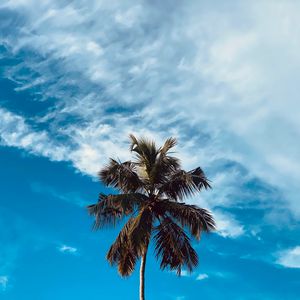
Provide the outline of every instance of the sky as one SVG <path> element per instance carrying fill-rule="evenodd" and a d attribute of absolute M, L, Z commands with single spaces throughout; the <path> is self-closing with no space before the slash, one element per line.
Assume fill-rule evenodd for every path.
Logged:
<path fill-rule="evenodd" d="M 123 280 L 105 259 L 105 254 L 118 232 L 118 228 L 95 232 L 91 230 L 93 220 L 87 213 L 85 206 L 96 202 L 99 192 L 109 192 L 97 179 L 97 173 L 110 157 L 126 160 L 131 158 L 128 137 L 130 133 L 155 139 L 159 145 L 171 135 L 178 139 L 176 153 L 187 170 L 201 166 L 211 181 L 213 189 L 186 200 L 212 211 L 217 221 L 218 232 L 203 237 L 195 246 L 199 255 L 200 264 L 191 275 L 185 271 L 180 278 L 170 271 L 160 271 L 152 250 L 147 261 L 146 280 L 147 299 L 166 300 L 231 299 L 246 300 L 289 300 L 300 299 L 300 206 L 299 202 L 300 156 L 299 80 L 300 76 L 300 1 L 285 0 L 229 1 L 87 0 L 0 0 L 0 295 L 1 299 L 57 300 L 68 299 L 138 299 L 138 272 Z"/>

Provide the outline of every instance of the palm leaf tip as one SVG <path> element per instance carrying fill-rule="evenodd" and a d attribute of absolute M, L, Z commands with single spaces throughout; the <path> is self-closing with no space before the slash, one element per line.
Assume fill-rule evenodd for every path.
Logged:
<path fill-rule="evenodd" d="M 177 145 L 177 139 L 172 137 L 171 137 L 167 139 L 164 144 L 160 149 L 160 153 L 166 154 L 169 150 Z"/>
<path fill-rule="evenodd" d="M 199 191 L 203 188 L 206 189 L 212 188 L 209 182 L 210 182 L 207 178 L 203 170 L 199 167 L 193 170 L 188 172 L 191 175 L 193 182 Z"/>

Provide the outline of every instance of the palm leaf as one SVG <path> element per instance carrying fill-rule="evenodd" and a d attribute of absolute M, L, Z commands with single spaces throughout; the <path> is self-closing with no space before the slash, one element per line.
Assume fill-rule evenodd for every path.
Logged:
<path fill-rule="evenodd" d="M 98 203 L 91 205 L 87 207 L 89 214 L 95 216 L 94 229 L 97 229 L 105 226 L 106 225 L 115 225 L 122 217 L 133 213 L 134 209 L 141 207 L 145 204 L 148 198 L 144 195 L 139 193 L 125 194 L 111 195 L 107 195 L 100 193 L 99 196 Z"/>
<path fill-rule="evenodd" d="M 159 201 L 156 205 L 156 210 L 159 215 L 168 215 L 177 221 L 182 225 L 180 226 L 186 227 L 190 232 L 192 236 L 199 240 L 202 231 L 209 232 L 215 230 L 215 222 L 211 214 L 208 210 L 201 208 L 195 205 L 191 205 L 183 203 L 173 202 L 168 200 Z"/>
<path fill-rule="evenodd" d="M 178 275 L 181 275 L 182 268 L 186 268 L 190 272 L 197 266 L 198 262 L 198 258 L 197 254 L 191 245 L 189 237 L 186 234 L 183 229 L 169 218 L 164 218 L 160 223 L 155 229 L 156 233 L 154 237 L 156 245 L 155 248 L 156 253 L 156 257 L 160 260 L 160 265 L 161 269 L 169 268 L 171 270 L 176 270 Z"/>
<path fill-rule="evenodd" d="M 211 188 L 209 181 L 206 177 L 203 171 L 200 167 L 197 167 L 197 168 L 188 172 L 191 176 L 194 183 L 198 190 L 199 191 L 200 191 L 204 188 L 206 189 Z"/>
<path fill-rule="evenodd" d="M 151 210 L 149 206 L 147 206 L 142 209 L 141 210 L 139 214 L 134 220 L 132 224 L 130 234 L 130 238 L 132 246 L 135 250 L 135 251 L 141 255 L 145 249 L 148 245 L 150 240 L 152 229 L 153 215 Z"/>
<path fill-rule="evenodd" d="M 169 174 L 179 169 L 180 167 L 180 163 L 179 159 L 176 158 L 169 155 L 169 150 L 176 145 L 177 141 L 173 138 L 168 138 L 170 139 L 167 139 L 164 145 L 159 150 L 159 154 L 153 167 L 150 174 L 151 183 L 155 185 L 164 183 L 169 180 L 168 179 Z"/>
<path fill-rule="evenodd" d="M 136 166 L 133 162 L 129 161 L 121 163 L 111 158 L 109 164 L 102 169 L 98 174 L 99 178 L 105 185 L 120 189 L 125 193 L 135 192 L 137 191 L 141 191 L 143 187 L 143 183 L 136 172 Z"/>
<path fill-rule="evenodd" d="M 119 272 L 122 276 L 129 276 L 134 269 L 136 261 L 142 254 L 148 245 L 150 239 L 152 228 L 152 216 L 151 212 L 149 208 L 145 208 L 140 211 L 137 217 L 131 217 L 122 229 L 118 236 L 116 240 L 108 251 L 107 258 L 111 264 L 118 264 L 118 268 Z"/>
<path fill-rule="evenodd" d="M 200 191 L 204 188 L 206 189 L 210 187 L 209 183 L 203 172 L 200 167 L 188 172 L 181 170 L 176 170 L 169 175 L 167 182 L 163 184 L 160 188 L 160 193 L 166 195 L 167 197 L 177 201 L 188 197 Z"/>
<path fill-rule="evenodd" d="M 130 239 L 130 233 L 132 225 L 134 221 L 134 218 L 130 218 L 124 226 L 120 232 L 114 243 L 113 243 L 108 252 L 106 257 L 112 266 L 113 265 L 118 264 L 118 270 L 121 276 L 129 276 L 133 272 L 136 262 L 138 258 L 138 254 L 132 246 Z"/>
<path fill-rule="evenodd" d="M 157 156 L 159 152 L 159 149 L 157 149 L 155 144 L 154 141 L 148 140 L 144 138 L 137 139 L 134 135 L 130 135 L 131 143 L 130 150 L 136 154 L 137 159 L 137 163 L 140 167 L 144 167 L 146 172 L 149 178 L 152 169 L 155 163 Z"/>

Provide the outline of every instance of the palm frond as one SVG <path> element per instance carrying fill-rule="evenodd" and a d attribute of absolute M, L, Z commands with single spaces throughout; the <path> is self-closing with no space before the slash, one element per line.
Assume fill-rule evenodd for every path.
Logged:
<path fill-rule="evenodd" d="M 87 206 L 89 214 L 95 216 L 94 229 L 98 229 L 107 225 L 115 225 L 123 216 L 127 216 L 133 212 L 135 208 L 141 208 L 146 202 L 148 198 L 144 195 L 139 193 L 124 194 L 112 195 L 107 195 L 100 193 L 99 196 L 98 203 L 91 205 Z"/>
<path fill-rule="evenodd" d="M 143 189 L 143 183 L 139 177 L 136 171 L 136 166 L 134 162 L 128 161 L 121 163 L 113 159 L 110 159 L 109 164 L 102 169 L 98 174 L 99 178 L 105 185 L 120 189 L 125 193 L 135 192 Z"/>
<path fill-rule="evenodd" d="M 148 245 L 150 239 L 152 228 L 152 216 L 151 212 L 149 208 L 145 208 L 140 211 L 139 215 L 135 217 L 131 217 L 121 230 L 116 240 L 108 251 L 107 258 L 112 265 L 117 264 L 119 272 L 122 276 L 129 276 L 134 269 L 136 261 L 142 254 L 145 249 Z"/>
<path fill-rule="evenodd" d="M 203 171 L 200 167 L 197 167 L 197 168 L 188 172 L 191 176 L 194 183 L 199 191 L 200 191 L 204 188 L 205 189 L 211 188 L 209 181 L 205 175 Z"/>
<path fill-rule="evenodd" d="M 177 140 L 175 138 L 171 137 L 167 139 L 164 144 L 159 150 L 160 154 L 164 154 L 163 155 L 167 154 L 170 149 L 176 146 L 177 142 Z"/>
<path fill-rule="evenodd" d="M 160 223 L 155 229 L 156 233 L 154 237 L 155 241 L 155 246 L 156 256 L 160 261 L 160 265 L 161 269 L 169 268 L 171 270 L 176 270 L 178 275 L 180 275 L 183 268 L 187 268 L 187 270 L 191 272 L 193 268 L 197 266 L 198 262 L 198 258 L 197 254 L 191 245 L 189 237 L 186 234 L 183 229 L 169 218 L 164 218 Z"/>
<path fill-rule="evenodd" d="M 137 158 L 137 162 L 140 167 L 145 167 L 145 169 L 148 175 L 150 174 L 153 167 L 155 163 L 159 150 L 156 146 L 154 141 L 149 140 L 144 138 L 137 139 L 134 135 L 130 134 L 131 143 L 130 150 L 135 153 Z"/>
<path fill-rule="evenodd" d="M 134 221 L 134 218 L 130 218 L 124 226 L 120 232 L 114 243 L 113 243 L 108 252 L 106 257 L 112 266 L 113 265 L 118 264 L 118 270 L 121 276 L 129 276 L 133 271 L 135 267 L 136 262 L 138 258 L 138 254 L 132 246 L 130 238 L 130 233 L 132 225 Z"/>
<path fill-rule="evenodd" d="M 167 181 L 160 187 L 160 193 L 165 195 L 169 198 L 178 201 L 188 197 L 200 191 L 204 188 L 206 189 L 210 187 L 208 180 L 205 176 L 201 168 L 197 168 L 193 170 L 188 172 L 181 170 L 176 170 L 170 174 Z"/>
<path fill-rule="evenodd" d="M 190 232 L 198 241 L 202 232 L 209 232 L 214 231 L 216 227 L 215 222 L 211 214 L 208 210 L 201 208 L 195 205 L 190 205 L 188 204 L 175 202 L 167 200 L 157 202 L 156 209 L 158 215 L 168 215 L 180 223 L 182 227 L 186 227 Z"/>
<path fill-rule="evenodd" d="M 160 194 L 165 194 L 167 198 L 169 198 L 177 201 L 187 197 L 193 194 L 197 191 L 196 187 L 192 179 L 191 175 L 183 170 L 177 170 L 170 175 L 168 179 L 160 188 Z"/>
<path fill-rule="evenodd" d="M 169 180 L 168 179 L 169 175 L 180 168 L 180 163 L 179 159 L 176 158 L 169 155 L 169 150 L 176 145 L 177 141 L 173 138 L 169 138 L 159 150 L 159 154 L 153 167 L 150 174 L 151 183 L 155 185 L 164 183 Z"/>
<path fill-rule="evenodd" d="M 153 215 L 151 210 L 148 205 L 142 209 L 141 210 L 138 216 L 133 221 L 130 233 L 130 238 L 132 246 L 135 250 L 135 251 L 141 255 L 146 247 L 148 246 L 150 240 L 152 229 Z"/>

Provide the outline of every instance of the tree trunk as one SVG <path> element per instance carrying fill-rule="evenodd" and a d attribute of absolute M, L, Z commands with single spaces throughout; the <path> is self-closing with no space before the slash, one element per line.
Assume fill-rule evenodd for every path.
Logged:
<path fill-rule="evenodd" d="M 146 248 L 143 254 L 141 259 L 140 272 L 140 300 L 145 300 L 145 268 L 146 262 L 147 248 Z"/>

